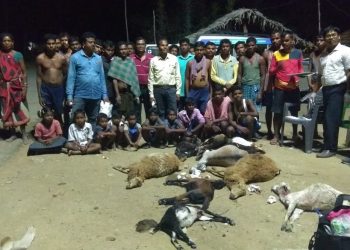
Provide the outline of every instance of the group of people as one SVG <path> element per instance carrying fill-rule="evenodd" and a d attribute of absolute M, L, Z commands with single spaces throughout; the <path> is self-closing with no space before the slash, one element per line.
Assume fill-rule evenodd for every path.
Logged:
<path fill-rule="evenodd" d="M 35 137 L 37 141 L 30 146 L 28 154 L 34 154 L 43 152 L 64 150 L 70 155 L 75 154 L 95 153 L 101 150 L 116 147 L 131 150 L 152 146 L 161 148 L 176 144 L 181 140 L 206 139 L 221 132 L 230 138 L 237 135 L 249 140 L 262 138 L 259 132 L 259 112 L 262 104 L 267 107 L 265 114 L 267 129 L 267 135 L 271 144 L 279 144 L 284 104 L 288 102 L 300 104 L 299 74 L 303 72 L 303 59 L 302 52 L 294 47 L 296 39 L 291 31 L 277 32 L 271 34 L 271 46 L 260 55 L 257 51 L 257 40 L 251 37 L 234 45 L 235 57 L 232 52 L 233 47 L 229 39 L 221 39 L 218 49 L 214 43 L 195 42 L 192 55 L 190 41 L 186 38 L 180 39 L 178 50 L 173 46 L 169 46 L 167 38 L 160 38 L 157 44 L 160 55 L 154 56 L 146 52 L 146 40 L 142 37 L 136 38 L 134 44 L 123 42 L 101 41 L 92 33 L 84 33 L 80 41 L 64 32 L 58 36 L 48 34 L 44 36 L 44 50 L 36 57 L 37 73 L 37 88 L 39 103 L 43 107 L 42 120 L 35 128 Z M 322 75 L 322 89 L 325 114 L 324 123 L 324 150 L 316 156 L 320 157 L 329 157 L 336 153 L 343 98 L 349 78 L 350 60 L 349 48 L 340 44 L 340 30 L 331 26 L 326 28 L 316 44 L 316 48 L 311 57 L 310 70 Z M 1 36 L 1 47 L 0 60 L 1 68 L 0 93 L 3 125 L 10 130 L 11 135 L 8 141 L 15 140 L 15 127 L 20 126 L 25 143 L 28 139 L 24 128 L 30 119 L 23 110 L 27 86 L 26 72 L 22 54 L 13 50 L 14 42 L 12 35 L 4 32 Z M 100 106 L 107 103 L 114 107 L 110 112 L 100 114 Z M 320 82 L 310 81 L 310 89 L 320 92 Z M 293 105 L 292 115 L 297 115 L 300 105 Z M 141 122 L 142 104 L 147 119 Z M 293 138 L 297 140 L 297 127 L 293 125 Z"/>

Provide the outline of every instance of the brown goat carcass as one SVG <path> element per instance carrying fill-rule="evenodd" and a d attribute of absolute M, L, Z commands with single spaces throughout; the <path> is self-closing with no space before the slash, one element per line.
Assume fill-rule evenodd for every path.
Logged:
<path fill-rule="evenodd" d="M 243 157 L 239 160 L 233 165 L 229 167 L 224 170 L 217 170 L 217 168 L 209 168 L 206 170 L 216 176 L 222 177 L 230 191 L 230 199 L 236 199 L 246 194 L 246 184 L 258 182 L 263 182 L 271 180 L 280 173 L 280 169 L 276 165 L 276 164 L 273 160 L 266 156 L 261 154 L 250 154 Z"/>
<path fill-rule="evenodd" d="M 161 177 L 166 176 L 175 172 L 178 171 L 181 164 L 181 162 L 176 155 L 168 153 L 153 153 L 143 158 L 139 162 L 133 163 L 126 167 L 118 166 L 113 166 L 114 169 L 127 174 L 128 174 L 126 189 L 130 189 L 140 187 L 146 178 L 147 179 Z"/>

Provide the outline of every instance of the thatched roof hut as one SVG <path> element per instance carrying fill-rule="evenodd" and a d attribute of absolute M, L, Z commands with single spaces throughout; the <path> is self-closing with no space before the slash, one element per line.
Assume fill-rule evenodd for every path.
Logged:
<path fill-rule="evenodd" d="M 240 8 L 242 9 L 235 10 L 229 13 L 218 19 L 214 22 L 208 26 L 199 30 L 198 31 L 187 36 L 191 42 L 195 42 L 200 35 L 206 34 L 221 30 L 228 29 L 232 29 L 236 30 L 245 25 L 251 25 L 258 26 L 262 31 L 270 33 L 274 30 L 278 30 L 282 32 L 289 29 L 279 22 L 273 20 L 266 17 L 260 12 L 254 9 L 250 9 Z M 305 46 L 310 43 L 296 35 L 297 44 Z"/>
<path fill-rule="evenodd" d="M 345 45 L 350 46 L 350 30 L 348 30 L 346 31 L 341 34 L 341 43 Z"/>

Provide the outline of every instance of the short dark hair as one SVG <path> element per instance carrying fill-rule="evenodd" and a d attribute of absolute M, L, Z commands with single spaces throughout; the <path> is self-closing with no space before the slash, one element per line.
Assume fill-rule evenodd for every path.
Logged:
<path fill-rule="evenodd" d="M 165 42 L 169 43 L 167 38 L 163 37 L 162 37 L 158 39 L 157 42 L 157 46 L 159 47 L 161 41 L 167 41 Z"/>
<path fill-rule="evenodd" d="M 96 35 L 94 33 L 90 32 L 84 32 L 81 37 L 81 43 L 85 43 L 86 42 L 88 38 L 92 38 L 96 39 Z"/>
<path fill-rule="evenodd" d="M 185 100 L 185 104 L 187 105 L 188 104 L 195 104 L 195 101 L 193 97 L 187 97 Z"/>
<path fill-rule="evenodd" d="M 107 47 L 114 48 L 115 48 L 115 46 L 114 42 L 110 40 L 106 40 L 105 42 L 104 40 L 103 47 L 105 48 L 109 48 Z"/>
<path fill-rule="evenodd" d="M 69 35 L 67 32 L 61 32 L 58 36 L 59 40 L 60 39 L 64 37 L 67 37 L 69 39 L 70 36 Z"/>
<path fill-rule="evenodd" d="M 116 48 L 119 50 L 120 46 L 125 45 L 126 47 L 128 43 L 124 41 L 119 41 L 117 44 Z"/>
<path fill-rule="evenodd" d="M 171 112 L 175 112 L 173 113 L 177 114 L 177 111 L 175 109 L 171 108 L 170 107 L 167 111 L 167 115 L 168 114 Z"/>
<path fill-rule="evenodd" d="M 114 110 L 112 112 L 112 119 L 121 119 L 122 118 L 122 114 L 117 112 L 118 111 Z"/>
<path fill-rule="evenodd" d="M 0 33 L 0 38 L 1 42 L 7 35 L 12 41 L 14 41 L 14 37 L 11 33 L 7 32 L 2 32 L 4 33 Z"/>
<path fill-rule="evenodd" d="M 107 119 L 108 121 L 108 117 L 107 114 L 103 113 L 99 113 L 97 117 L 97 122 L 99 122 L 103 119 Z"/>
<path fill-rule="evenodd" d="M 210 41 L 208 41 L 205 45 L 205 47 L 211 46 L 215 46 L 216 48 L 216 44 Z"/>
<path fill-rule="evenodd" d="M 221 48 L 223 44 L 229 44 L 231 48 L 232 46 L 232 44 L 230 40 L 226 38 L 225 38 L 221 40 L 220 39 L 220 43 L 219 47 Z"/>
<path fill-rule="evenodd" d="M 95 42 L 95 44 L 102 46 L 103 46 L 103 41 L 100 39 L 96 39 Z"/>
<path fill-rule="evenodd" d="M 199 41 L 194 44 L 194 48 L 201 47 L 205 47 L 205 46 L 204 42 L 200 41 Z"/>
<path fill-rule="evenodd" d="M 288 34 L 293 40 L 294 38 L 294 33 L 290 30 L 286 30 L 282 32 L 281 37 L 281 38 L 285 38 Z"/>
<path fill-rule="evenodd" d="M 243 45 L 245 46 L 245 42 L 243 41 L 239 41 L 237 42 L 236 42 L 234 46 L 235 50 L 237 50 L 237 47 L 242 44 Z"/>
<path fill-rule="evenodd" d="M 73 121 L 75 122 L 76 117 L 78 114 L 82 114 L 84 117 L 86 115 L 85 111 L 82 109 L 77 109 L 73 114 Z"/>
<path fill-rule="evenodd" d="M 340 28 L 339 28 L 335 26 L 329 25 L 331 26 L 326 27 L 322 32 L 323 37 L 326 37 L 326 34 L 330 32 L 330 31 L 334 31 L 338 33 L 336 34 L 339 34 L 340 36 L 341 32 Z"/>
<path fill-rule="evenodd" d="M 213 84 L 212 88 L 214 89 L 212 90 L 214 94 L 215 91 L 224 91 L 224 89 L 222 85 L 217 84 Z"/>
<path fill-rule="evenodd" d="M 157 109 L 158 108 L 152 107 L 151 107 L 148 112 L 149 116 L 150 115 L 153 113 L 157 115 L 159 115 L 159 113 Z"/>
<path fill-rule="evenodd" d="M 247 44 L 251 42 L 254 42 L 254 44 L 257 44 L 257 42 L 256 38 L 251 36 L 252 37 L 248 37 L 246 41 L 246 45 Z"/>
<path fill-rule="evenodd" d="M 76 36 L 71 36 L 69 39 L 69 44 L 70 44 L 76 41 L 80 42 L 78 37 Z"/>
<path fill-rule="evenodd" d="M 48 33 L 44 35 L 43 38 L 43 42 L 46 43 L 47 43 L 48 40 L 56 40 L 57 36 L 56 35 L 51 33 Z"/>
<path fill-rule="evenodd" d="M 126 115 L 126 119 L 128 119 L 132 116 L 135 116 L 136 118 L 136 113 L 132 111 L 128 112 Z"/>
<path fill-rule="evenodd" d="M 145 42 L 146 43 L 147 43 L 145 38 L 141 36 L 140 36 L 136 37 L 136 39 L 134 41 L 136 45 L 136 42 L 140 40 L 144 40 Z"/>
<path fill-rule="evenodd" d="M 231 93 L 233 93 L 235 91 L 240 90 L 242 93 L 243 90 L 241 86 L 242 85 L 236 85 L 238 84 L 234 85 L 231 89 Z"/>
<path fill-rule="evenodd" d="M 169 46 L 169 50 L 174 49 L 172 48 L 177 48 L 175 49 L 179 50 L 179 46 L 175 44 L 173 44 Z"/>
<path fill-rule="evenodd" d="M 186 43 L 190 45 L 190 40 L 187 38 L 183 38 L 179 40 L 179 45 L 181 46 L 182 43 Z"/>

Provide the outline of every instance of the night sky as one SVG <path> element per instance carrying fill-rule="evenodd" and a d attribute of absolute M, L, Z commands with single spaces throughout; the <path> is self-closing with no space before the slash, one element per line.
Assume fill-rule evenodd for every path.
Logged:
<path fill-rule="evenodd" d="M 85 0 L 72 0 L 68 1 L 62 0 L 55 1 L 43 0 L 0 0 L 0 31 L 8 31 L 14 34 L 18 47 L 22 47 L 28 41 L 39 41 L 43 34 L 48 32 L 55 33 L 66 31 L 72 34 L 79 35 L 85 31 L 94 31 L 100 39 L 126 40 L 124 16 L 124 0 L 89 1 Z M 317 33 L 317 0 L 236 0 L 235 8 L 245 7 L 257 9 L 266 16 L 281 22 L 293 30 L 303 38 L 310 39 Z M 152 31 L 152 10 L 156 8 L 157 0 L 127 0 L 130 39 L 133 40 L 137 35 L 149 36 Z M 332 23 L 344 30 L 350 29 L 350 0 L 321 0 L 322 28 Z M 168 14 L 176 18 L 183 18 L 181 8 L 177 8 L 177 3 L 184 0 L 164 0 Z M 201 18 L 201 13 L 194 12 L 192 18 Z M 218 3 L 226 4 L 226 0 L 217 0 Z M 191 0 L 193 2 L 202 0 Z M 169 25 L 175 25 L 170 22 Z"/>

